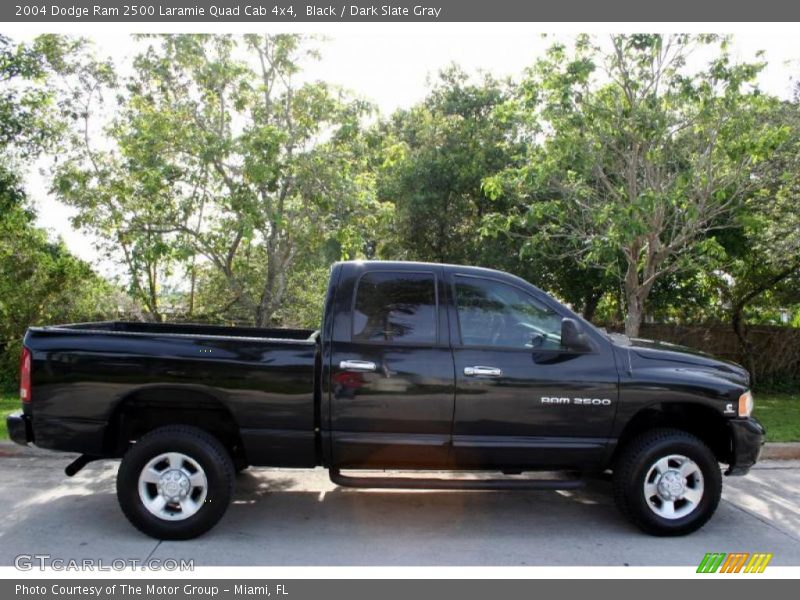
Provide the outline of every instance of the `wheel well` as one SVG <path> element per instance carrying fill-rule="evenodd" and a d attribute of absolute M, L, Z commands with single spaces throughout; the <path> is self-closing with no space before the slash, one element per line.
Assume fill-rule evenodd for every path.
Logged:
<path fill-rule="evenodd" d="M 677 403 L 662 403 L 643 409 L 635 415 L 624 428 L 618 440 L 611 462 L 613 464 L 621 450 L 633 439 L 646 430 L 658 427 L 671 427 L 685 431 L 701 439 L 712 451 L 719 462 L 729 463 L 732 456 L 732 440 L 725 418 L 710 407 L 698 404 L 675 402 Z"/>
<path fill-rule="evenodd" d="M 216 437 L 231 453 L 234 459 L 245 460 L 244 448 L 240 438 L 238 426 L 232 414 L 220 400 L 209 394 L 192 390 L 163 388 L 139 390 L 121 401 L 115 409 L 104 436 L 104 450 L 110 456 L 118 457 L 123 455 L 130 444 L 153 429 L 167 425 L 188 425 L 197 427 Z"/>

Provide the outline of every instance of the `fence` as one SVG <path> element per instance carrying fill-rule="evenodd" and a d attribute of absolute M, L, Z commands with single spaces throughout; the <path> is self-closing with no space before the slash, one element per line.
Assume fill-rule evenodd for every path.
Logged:
<path fill-rule="evenodd" d="M 756 383 L 765 384 L 789 381 L 800 381 L 800 328 L 772 326 L 749 326 L 745 332 L 752 349 L 750 360 Z M 691 347 L 744 365 L 748 364 L 738 339 L 730 326 L 722 324 L 700 325 L 642 324 L 639 337 L 664 341 Z"/>

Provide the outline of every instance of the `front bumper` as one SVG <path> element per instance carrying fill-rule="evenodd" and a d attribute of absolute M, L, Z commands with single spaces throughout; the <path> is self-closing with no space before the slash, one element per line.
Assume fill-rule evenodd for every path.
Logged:
<path fill-rule="evenodd" d="M 33 430 L 29 416 L 24 414 L 22 410 L 8 415 L 6 421 L 7 429 L 11 440 L 18 444 L 27 445 L 34 441 Z"/>
<path fill-rule="evenodd" d="M 727 422 L 731 432 L 732 448 L 732 458 L 725 475 L 745 475 L 759 458 L 765 438 L 765 430 L 759 421 L 754 418 L 746 418 L 744 419 L 734 419 Z"/>

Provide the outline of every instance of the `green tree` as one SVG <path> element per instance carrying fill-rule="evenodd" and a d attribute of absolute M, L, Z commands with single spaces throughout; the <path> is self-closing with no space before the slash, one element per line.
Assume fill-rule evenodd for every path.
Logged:
<path fill-rule="evenodd" d="M 35 213 L 25 207 L 27 200 L 15 177 L 6 171 L 0 170 L 0 388 L 11 387 L 17 375 L 17 363 L 22 336 L 29 326 L 62 322 L 101 320 L 115 314 L 120 297 L 114 287 L 96 274 L 89 264 L 73 256 L 61 241 L 52 241 L 45 230 L 35 226 Z"/>
<path fill-rule="evenodd" d="M 275 321 L 275 314 L 285 302 L 288 276 L 304 253 L 317 251 L 327 241 L 339 247 L 337 258 L 359 256 L 364 242 L 383 221 L 386 207 L 374 199 L 372 178 L 362 169 L 363 158 L 358 148 L 362 120 L 370 107 L 321 82 L 298 82 L 302 61 L 316 55 L 305 39 L 296 35 L 249 35 L 245 36 L 161 35 L 134 62 L 134 73 L 120 93 L 118 113 L 107 132 L 114 145 L 110 152 L 87 154 L 82 146 L 60 167 L 56 188 L 62 200 L 79 209 L 79 222 L 124 251 L 134 290 L 157 315 L 158 265 L 179 263 L 188 266 L 194 295 L 198 257 L 214 268 L 218 283 L 224 283 L 225 291 L 210 311 L 225 307 L 249 315 L 250 321 L 261 327 Z"/>
<path fill-rule="evenodd" d="M 488 174 L 514 165 L 514 158 L 521 154 L 523 145 L 515 136 L 516 122 L 501 111 L 508 99 L 508 85 L 487 76 L 474 82 L 460 69 L 454 66 L 441 72 L 429 95 L 418 105 L 397 112 L 378 129 L 382 144 L 377 149 L 379 156 L 376 166 L 380 196 L 395 205 L 395 244 L 390 251 L 393 257 L 440 262 L 468 262 L 495 265 L 509 255 L 508 246 L 481 240 L 478 234 L 482 218 L 493 206 L 481 187 L 481 181 Z"/>
<path fill-rule="evenodd" d="M 740 343 L 742 354 L 754 380 L 756 376 L 753 357 L 754 349 L 747 332 L 748 319 L 769 323 L 776 310 L 800 306 L 800 186 L 800 104 L 796 98 L 792 101 L 779 104 L 766 118 L 766 127 L 781 128 L 785 133 L 784 140 L 771 155 L 767 168 L 758 178 L 759 189 L 737 214 L 735 228 L 720 234 L 717 239 L 726 252 L 721 261 L 716 282 L 722 297 L 728 306 L 731 325 Z"/>
<path fill-rule="evenodd" d="M 762 116 L 774 106 L 774 99 L 762 95 L 753 83 L 764 64 L 734 64 L 727 51 L 727 40 L 712 36 L 612 35 L 608 51 L 601 48 L 587 36 L 579 37 L 572 52 L 557 43 L 528 72 L 521 86 L 520 106 L 528 113 L 526 121 L 541 141 L 532 147 L 526 166 L 486 180 L 485 188 L 496 197 L 511 189 L 529 201 L 520 220 L 529 230 L 532 242 L 562 258 L 573 258 L 616 277 L 624 291 L 626 333 L 637 336 L 650 291 L 658 280 L 706 260 L 713 261 L 722 254 L 712 232 L 731 226 L 734 215 L 755 191 L 760 174 L 768 168 L 770 152 L 780 143 L 783 131 L 766 123 Z M 717 49 L 706 66 L 694 72 L 686 62 L 697 49 Z"/>
<path fill-rule="evenodd" d="M 113 287 L 94 273 L 88 264 L 74 257 L 60 241 L 52 241 L 44 230 L 35 226 L 35 213 L 21 183 L 19 174 L 30 160 L 34 159 L 44 151 L 56 149 L 70 117 L 63 111 L 53 87 L 54 79 L 72 71 L 76 57 L 83 47 L 83 41 L 48 35 L 37 38 L 30 44 L 14 44 L 8 37 L 0 36 L 0 140 L 0 388 L 11 387 L 16 380 L 21 339 L 28 326 L 52 322 L 65 322 L 107 317 L 115 312 L 117 298 Z"/>
<path fill-rule="evenodd" d="M 48 35 L 39 36 L 31 44 L 15 44 L 8 36 L 0 35 L 0 125 L 0 147 L 2 151 L 2 159 L 7 167 L 10 161 L 35 157 L 44 150 L 53 148 L 65 126 L 64 118 L 50 84 L 54 76 L 69 71 L 74 56 L 85 43 L 80 40 L 71 40 L 62 36 Z"/>

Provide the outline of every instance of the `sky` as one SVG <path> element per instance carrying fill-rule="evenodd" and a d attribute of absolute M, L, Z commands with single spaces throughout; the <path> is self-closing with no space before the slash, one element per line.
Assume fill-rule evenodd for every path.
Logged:
<path fill-rule="evenodd" d="M 555 41 L 555 37 L 513 29 L 506 33 L 497 30 L 483 34 L 470 31 L 459 33 L 412 32 L 406 33 L 349 33 L 345 35 L 326 35 L 318 43 L 321 54 L 321 61 L 307 63 L 303 78 L 310 80 L 320 79 L 344 87 L 356 95 L 373 102 L 384 116 L 401 107 L 407 107 L 424 98 L 430 78 L 450 63 L 457 63 L 469 73 L 488 72 L 498 78 L 508 76 L 517 77 Z M 795 35 L 780 32 L 773 34 L 735 34 L 731 52 L 736 60 L 753 60 L 759 50 L 765 51 L 768 67 L 760 77 L 759 86 L 765 91 L 783 98 L 789 97 L 793 80 L 800 78 L 800 46 Z M 61 236 L 75 254 L 93 263 L 105 275 L 113 275 L 114 265 L 100 261 L 91 235 L 72 229 L 69 219 L 74 212 L 48 195 L 46 178 L 39 172 L 51 159 L 45 158 L 26 176 L 26 186 L 38 212 L 38 223 L 57 236 Z M 111 57 L 123 77 L 130 68 L 130 62 L 140 45 L 128 36 L 113 33 L 105 35 L 89 35 L 98 55 Z M 29 34 L 19 39 L 30 39 Z"/>

